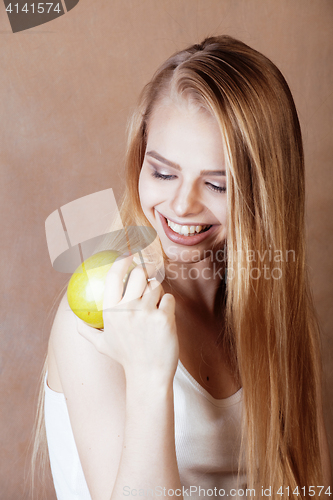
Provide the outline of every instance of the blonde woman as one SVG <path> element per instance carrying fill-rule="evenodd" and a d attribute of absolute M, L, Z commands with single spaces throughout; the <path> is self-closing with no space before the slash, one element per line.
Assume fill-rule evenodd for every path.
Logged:
<path fill-rule="evenodd" d="M 104 331 L 95 330 L 75 318 L 64 294 L 53 324 L 44 376 L 46 429 L 54 483 L 59 500 L 115 500 L 126 496 L 199 497 L 250 496 L 329 498 L 330 461 L 322 414 L 320 344 L 318 325 L 309 288 L 305 258 L 304 212 L 304 169 L 301 133 L 293 99 L 283 76 L 270 60 L 241 42 L 226 36 L 211 37 L 174 55 L 163 64 L 143 91 L 129 131 L 126 170 L 127 185 L 120 213 L 124 226 L 153 226 L 163 249 L 165 280 L 156 287 L 147 286 L 147 275 L 140 265 L 132 272 L 123 298 L 122 280 L 133 258 L 132 254 L 116 262 L 108 274 L 104 302 Z"/>

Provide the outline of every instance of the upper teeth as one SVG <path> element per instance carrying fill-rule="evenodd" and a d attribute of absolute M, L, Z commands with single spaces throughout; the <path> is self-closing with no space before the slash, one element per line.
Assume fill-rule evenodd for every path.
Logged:
<path fill-rule="evenodd" d="M 198 233 L 204 229 L 211 226 L 207 225 L 201 226 L 202 225 L 194 226 L 179 225 L 167 219 L 168 226 L 172 228 L 171 229 L 179 234 L 188 236 L 190 234 Z"/>

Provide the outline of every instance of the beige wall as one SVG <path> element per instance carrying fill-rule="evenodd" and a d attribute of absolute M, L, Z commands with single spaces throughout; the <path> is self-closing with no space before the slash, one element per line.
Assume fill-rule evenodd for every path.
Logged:
<path fill-rule="evenodd" d="M 333 202 L 332 150 L 333 110 L 332 78 L 333 28 L 333 2 L 328 0 L 82 0 L 73 10 L 56 20 L 30 30 L 12 34 L 2 1 L 0 7 L 0 57 L 1 215 L 1 266 L 2 288 L 0 331 L 0 366 L 1 374 L 0 409 L 0 497 L 6 500 L 29 498 L 25 481 L 28 469 L 28 448 L 34 416 L 38 379 L 47 345 L 49 330 L 45 320 L 52 303 L 67 277 L 52 270 L 45 241 L 44 222 L 48 215 L 60 206 L 85 195 L 113 186 L 118 200 L 123 186 L 121 171 L 125 142 L 125 126 L 139 92 L 160 63 L 172 53 L 209 35 L 226 33 L 239 38 L 271 58 L 281 69 L 290 85 L 298 108 L 305 141 L 307 181 L 307 215 L 309 263 L 314 295 L 322 327 L 325 372 L 327 377 L 325 411 L 331 451 L 333 447 L 333 377 L 332 364 L 333 342 L 332 276 Z M 49 500 L 55 498 L 51 482 L 47 487 Z"/>

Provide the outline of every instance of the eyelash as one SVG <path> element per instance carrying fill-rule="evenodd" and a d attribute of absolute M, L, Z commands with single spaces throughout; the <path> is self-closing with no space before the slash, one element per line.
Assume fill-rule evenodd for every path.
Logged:
<path fill-rule="evenodd" d="M 153 177 L 162 180 L 171 180 L 177 176 L 171 175 L 165 175 L 161 174 L 156 171 L 155 170 L 152 174 Z M 226 192 L 226 187 L 222 187 L 216 186 L 210 183 L 207 183 L 205 184 L 209 186 L 209 188 L 216 192 L 222 193 Z"/>

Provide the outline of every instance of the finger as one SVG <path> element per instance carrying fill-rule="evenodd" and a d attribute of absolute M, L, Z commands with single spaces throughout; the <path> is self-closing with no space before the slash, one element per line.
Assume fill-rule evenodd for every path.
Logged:
<path fill-rule="evenodd" d="M 141 302 L 143 308 L 148 309 L 155 309 L 160 301 L 162 296 L 163 296 L 164 292 L 162 285 L 154 278 L 149 282 L 142 296 Z"/>
<path fill-rule="evenodd" d="M 125 303 L 141 298 L 147 285 L 147 278 L 150 278 L 155 269 L 154 266 L 145 264 L 144 266 L 138 265 L 135 269 L 131 271 L 129 278 L 124 295 L 121 302 Z"/>
<path fill-rule="evenodd" d="M 106 276 L 105 285 L 103 304 L 103 311 L 118 304 L 122 297 L 124 285 L 123 281 L 128 271 L 128 269 L 133 259 L 133 255 L 125 257 L 122 256 L 117 258 L 108 272 Z"/>
<path fill-rule="evenodd" d="M 131 271 L 129 278 L 124 295 L 122 299 L 122 303 L 124 303 L 137 299 L 141 297 L 147 284 L 146 275 L 141 265 L 135 268 L 135 269 Z"/>
<path fill-rule="evenodd" d="M 174 314 L 175 312 L 175 299 L 173 295 L 169 293 L 167 293 L 162 296 L 158 309 L 162 310 L 168 314 Z"/>
<path fill-rule="evenodd" d="M 99 345 L 102 333 L 101 331 L 88 325 L 83 321 L 80 318 L 76 317 L 78 333 L 94 345 L 97 350 Z"/>

